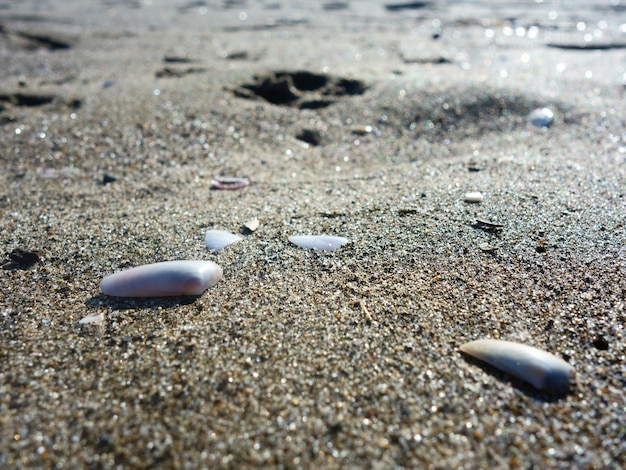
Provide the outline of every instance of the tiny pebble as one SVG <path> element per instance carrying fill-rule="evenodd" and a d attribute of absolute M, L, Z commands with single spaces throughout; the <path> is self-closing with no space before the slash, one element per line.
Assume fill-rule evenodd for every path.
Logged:
<path fill-rule="evenodd" d="M 464 196 L 464 201 L 470 203 L 479 203 L 483 202 L 484 198 L 483 194 L 480 192 L 466 192 Z"/>
<path fill-rule="evenodd" d="M 117 181 L 117 177 L 114 175 L 110 173 L 106 173 L 106 171 L 103 175 L 102 184 L 104 185 Z"/>
<path fill-rule="evenodd" d="M 297 139 L 311 145 L 316 146 L 320 145 L 322 142 L 322 135 L 319 131 L 310 129 L 302 129 L 296 136 Z"/>
<path fill-rule="evenodd" d="M 365 135 L 373 132 L 373 127 L 369 125 L 353 125 L 351 129 L 352 133 L 356 135 Z"/>
<path fill-rule="evenodd" d="M 609 343 L 604 336 L 600 335 L 594 339 L 592 343 L 595 348 L 599 350 L 603 350 L 604 351 L 609 349 Z"/>
<path fill-rule="evenodd" d="M 250 232 L 255 232 L 258 228 L 260 224 L 259 223 L 258 219 L 255 217 L 245 223 L 243 226 L 244 229 Z"/>
<path fill-rule="evenodd" d="M 554 119 L 554 115 L 552 111 L 548 108 L 537 108 L 530 113 L 528 117 L 529 122 L 535 126 L 540 127 L 548 127 L 552 124 Z"/>

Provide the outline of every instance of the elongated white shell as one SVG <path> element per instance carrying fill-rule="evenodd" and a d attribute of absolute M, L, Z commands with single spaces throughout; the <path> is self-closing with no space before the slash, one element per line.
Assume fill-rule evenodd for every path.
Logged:
<path fill-rule="evenodd" d="M 460 346 L 461 351 L 485 362 L 503 371 L 528 382 L 538 389 L 549 391 L 558 395 L 566 395 L 570 386 L 570 381 L 573 377 L 575 372 L 572 366 L 563 360 L 545 351 L 523 344 L 507 341 L 486 339 L 469 342 Z"/>
<path fill-rule="evenodd" d="M 302 248 L 322 250 L 323 251 L 333 251 L 343 246 L 348 242 L 348 238 L 341 237 L 322 235 L 302 235 L 300 236 L 292 236 L 288 238 L 290 242 Z"/>
<path fill-rule="evenodd" d="M 217 230 L 208 230 L 205 234 L 205 246 L 209 249 L 215 252 L 219 252 L 224 248 L 242 240 L 242 237 L 228 232 Z"/>
<path fill-rule="evenodd" d="M 200 295 L 208 288 L 216 284 L 221 278 L 223 273 L 221 267 L 212 261 L 169 261 L 136 267 L 107 276 L 100 282 L 101 289 L 104 294 L 122 297 L 159 297 L 163 296 Z"/>

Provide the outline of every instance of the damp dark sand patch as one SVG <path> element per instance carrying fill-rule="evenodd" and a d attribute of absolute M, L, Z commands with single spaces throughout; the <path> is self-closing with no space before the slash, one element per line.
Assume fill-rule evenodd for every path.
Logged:
<path fill-rule="evenodd" d="M 4 25 L 0 23 L 0 38 L 10 43 L 14 43 L 17 48 L 29 51 L 35 51 L 41 49 L 46 49 L 52 51 L 57 51 L 68 50 L 74 47 L 75 43 L 77 42 L 77 38 L 67 34 L 34 30 L 15 30 L 8 28 Z"/>
<path fill-rule="evenodd" d="M 59 104 L 70 109 L 79 109 L 82 105 L 82 100 L 78 98 L 65 99 L 54 94 L 41 92 L 0 92 L 0 112 L 6 110 L 17 108 L 26 108 L 39 107 L 50 104 Z"/>
<path fill-rule="evenodd" d="M 367 85 L 360 80 L 315 73 L 307 71 L 276 71 L 265 75 L 255 76 L 253 82 L 243 84 L 232 92 L 239 97 L 249 99 L 255 99 L 259 98 L 276 105 L 297 107 L 301 109 L 317 109 L 329 106 L 345 97 L 361 95 L 368 89 Z"/>
<path fill-rule="evenodd" d="M 0 109 L 7 105 L 21 107 L 32 107 L 41 106 L 53 102 L 55 98 L 55 95 L 35 93 L 26 93 L 19 92 L 15 93 L 0 93 Z"/>

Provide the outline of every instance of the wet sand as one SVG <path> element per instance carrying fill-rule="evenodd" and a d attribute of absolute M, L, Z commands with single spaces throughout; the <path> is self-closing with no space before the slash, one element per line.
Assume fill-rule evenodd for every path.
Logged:
<path fill-rule="evenodd" d="M 434 2 L 422 6 L 368 1 L 279 3 L 259 2 L 48 2 L 44 4 L 7 2 L 0 11 L 0 241 L 7 256 L 0 278 L 0 467 L 332 468 L 617 468 L 625 462 L 626 135 L 625 131 L 626 13 L 622 7 L 555 6 Z M 225 277 L 199 298 L 119 299 L 100 294 L 99 283 L 105 275 L 133 266 L 174 259 L 209 259 L 221 264 Z M 566 397 L 555 397 L 459 353 L 459 345 L 478 338 L 499 338 L 536 346 L 566 360 L 576 371 L 576 384 Z M 301 250 L 286 237 L 307 232 L 346 236 L 351 242 L 332 254 Z M 243 234 L 244 240 L 214 255 L 203 246 L 204 233 L 209 227 Z M 249 177 L 251 185 L 238 190 L 211 190 L 212 179 L 220 175 Z M 554 111 L 554 123 L 546 129 L 531 125 L 526 116 L 538 106 Z M 463 200 L 468 191 L 481 191 L 485 201 L 473 205 Z M 242 228 L 253 217 L 260 222 L 254 233 Z M 98 314 L 102 322 L 82 325 L 80 319 Z M 502 226 L 494 230 L 476 223 L 480 219 Z"/>

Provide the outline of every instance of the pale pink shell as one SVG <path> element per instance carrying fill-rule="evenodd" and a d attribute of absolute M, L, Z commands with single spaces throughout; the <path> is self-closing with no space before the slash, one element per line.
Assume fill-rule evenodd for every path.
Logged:
<path fill-rule="evenodd" d="M 205 290 L 214 285 L 221 279 L 223 272 L 220 266 L 210 261 L 168 261 L 159 263 L 145 265 L 133 268 L 107 276 L 101 282 L 100 286 L 103 293 L 108 295 L 122 297 L 154 297 L 187 295 L 194 296 L 201 295 Z"/>

